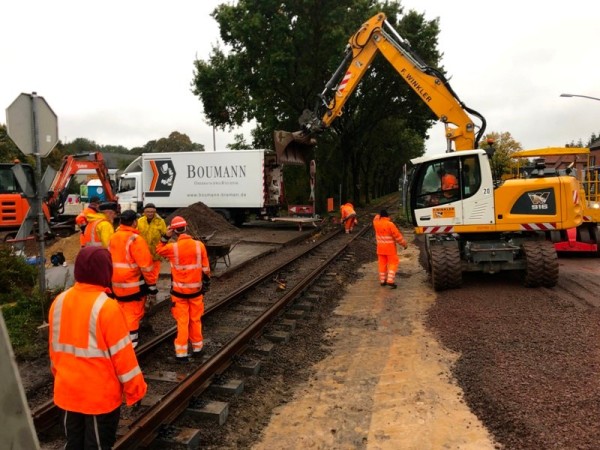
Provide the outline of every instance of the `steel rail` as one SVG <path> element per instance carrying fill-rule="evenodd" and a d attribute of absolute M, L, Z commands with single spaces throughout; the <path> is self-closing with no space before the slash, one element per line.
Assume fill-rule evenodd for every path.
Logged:
<path fill-rule="evenodd" d="M 133 422 L 126 433 L 118 439 L 114 447 L 115 450 L 137 449 L 142 445 L 147 445 L 155 438 L 161 426 L 169 424 L 186 409 L 192 398 L 200 393 L 209 386 L 212 378 L 230 364 L 232 359 L 244 351 L 250 341 L 260 334 L 265 327 L 279 314 L 282 309 L 306 290 L 339 255 L 346 251 L 349 245 L 366 231 L 367 227 L 356 234 L 341 248 L 330 256 L 271 306 L 259 317 L 206 361 L 198 370 L 189 375 L 179 384 L 145 412 L 143 416 Z"/>
<path fill-rule="evenodd" d="M 330 240 L 339 234 L 343 230 L 339 229 L 324 237 L 324 239 L 313 243 L 309 246 L 301 253 L 290 258 L 264 274 L 240 286 L 228 294 L 222 299 L 213 303 L 205 309 L 205 317 L 212 314 L 231 303 L 244 294 L 248 290 L 257 286 L 261 283 L 269 279 L 276 273 Z M 52 400 L 44 403 L 32 411 L 33 422 L 38 433 L 45 431 L 58 423 L 60 411 L 54 404 Z M 166 341 L 173 339 L 177 332 L 177 327 L 174 326 L 169 329 L 140 345 L 136 351 L 138 359 L 144 356 Z"/>

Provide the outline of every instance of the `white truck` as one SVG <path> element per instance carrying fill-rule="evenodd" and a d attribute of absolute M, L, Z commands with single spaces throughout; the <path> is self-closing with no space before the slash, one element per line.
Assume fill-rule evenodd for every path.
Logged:
<path fill-rule="evenodd" d="M 177 209 L 201 202 L 234 224 L 241 225 L 251 213 L 260 218 L 268 218 L 277 216 L 283 202 L 283 171 L 274 152 L 267 150 L 237 150 L 239 151 L 145 153 L 131 163 L 119 177 L 118 190 L 119 203 L 122 209 L 133 209 L 141 212 L 144 204 L 153 203 L 161 214 L 167 215 Z"/>

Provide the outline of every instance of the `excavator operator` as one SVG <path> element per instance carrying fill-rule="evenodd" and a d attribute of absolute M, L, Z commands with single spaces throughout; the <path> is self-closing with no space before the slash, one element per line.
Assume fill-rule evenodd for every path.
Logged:
<path fill-rule="evenodd" d="M 452 168 L 450 164 L 446 163 L 442 172 L 441 185 L 443 194 L 446 199 L 450 199 L 458 197 L 458 179 L 456 175 L 456 171 Z"/>

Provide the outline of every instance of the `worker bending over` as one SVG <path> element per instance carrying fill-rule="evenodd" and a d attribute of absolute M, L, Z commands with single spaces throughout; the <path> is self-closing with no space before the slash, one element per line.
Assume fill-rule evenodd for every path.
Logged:
<path fill-rule="evenodd" d="M 342 222 L 344 225 L 346 235 L 353 231 L 354 227 L 357 223 L 357 216 L 352 203 L 349 201 L 341 206 L 341 216 Z"/>

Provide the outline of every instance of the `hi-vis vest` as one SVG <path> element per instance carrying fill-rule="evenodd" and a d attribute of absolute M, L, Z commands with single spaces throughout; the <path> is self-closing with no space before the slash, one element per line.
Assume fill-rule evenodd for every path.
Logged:
<path fill-rule="evenodd" d="M 169 259 L 171 267 L 172 279 L 172 294 L 181 296 L 185 298 L 191 298 L 199 295 L 202 287 L 202 273 L 210 274 L 210 270 L 208 258 L 204 244 L 197 240 L 192 239 L 190 235 L 181 235 L 176 243 L 166 244 L 159 244 L 157 248 L 158 254 Z"/>
<path fill-rule="evenodd" d="M 93 221 L 87 225 L 84 233 L 83 246 L 96 246 L 100 247 L 103 245 L 98 232 L 97 227 L 99 223 L 107 219 L 98 219 Z"/>
<path fill-rule="evenodd" d="M 89 414 L 101 414 L 111 412 L 121 405 L 124 393 L 128 405 L 134 404 L 145 395 L 147 387 L 133 349 L 123 314 L 116 301 L 110 299 L 98 286 L 78 282 L 73 287 L 57 296 L 50 308 L 49 319 L 49 349 L 52 371 L 55 377 L 54 390 L 54 403 L 64 410 Z"/>
<path fill-rule="evenodd" d="M 395 225 L 390 219 L 389 217 L 381 217 L 377 214 L 373 220 L 373 224 L 377 245 L 377 254 L 382 255 L 392 255 L 397 253 L 396 247 L 396 243 L 405 246 L 406 242 L 400 232 Z"/>
<path fill-rule="evenodd" d="M 122 301 L 126 301 L 141 300 L 147 293 L 144 284 L 155 285 L 157 280 L 156 273 L 153 272 L 153 258 L 144 239 L 140 236 L 134 228 L 127 226 L 121 225 L 116 232 L 111 238 L 109 245 L 113 265 L 112 288 L 117 300 Z"/>

